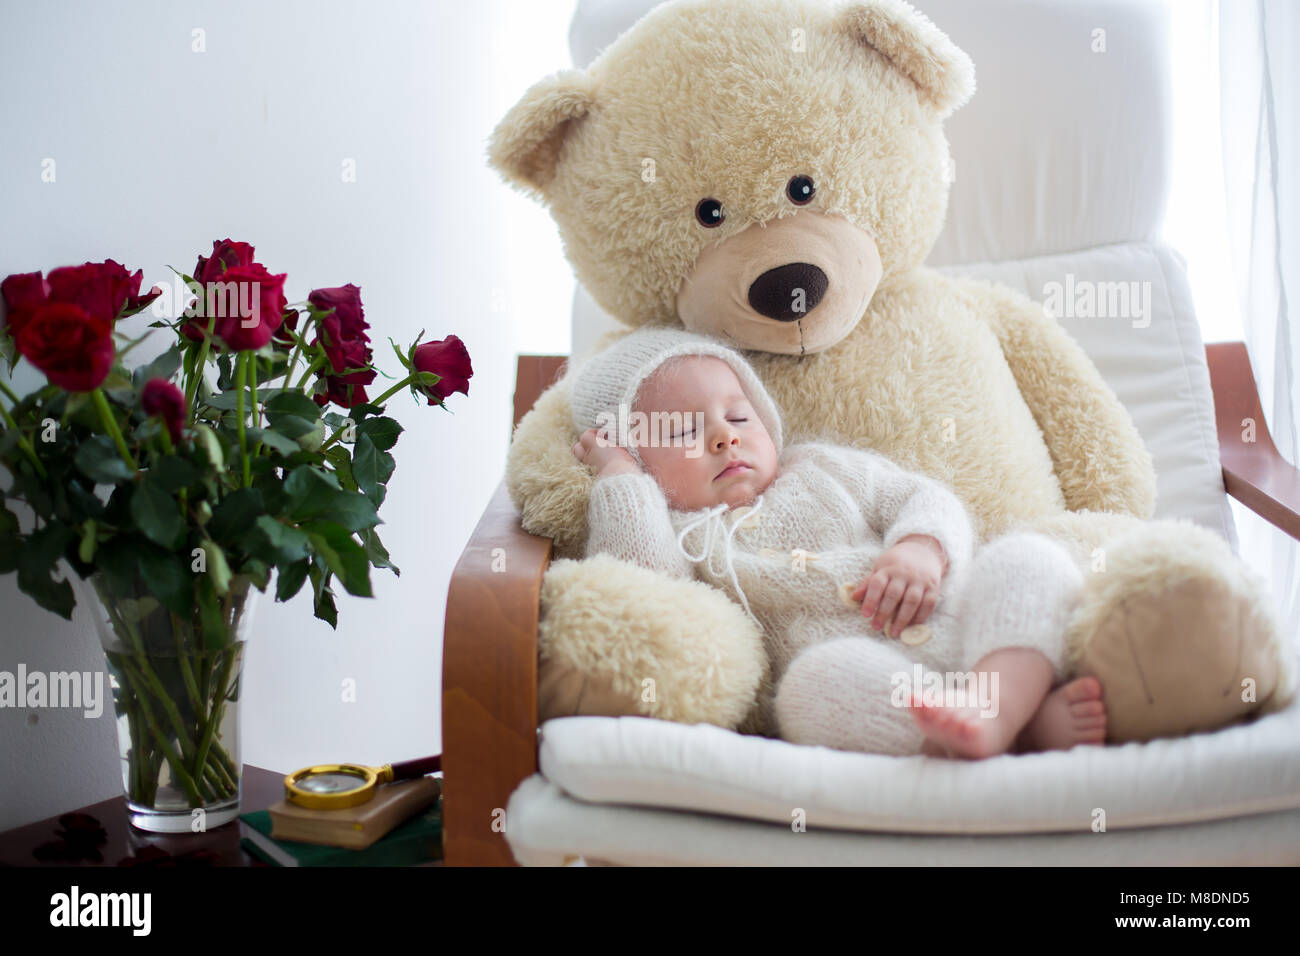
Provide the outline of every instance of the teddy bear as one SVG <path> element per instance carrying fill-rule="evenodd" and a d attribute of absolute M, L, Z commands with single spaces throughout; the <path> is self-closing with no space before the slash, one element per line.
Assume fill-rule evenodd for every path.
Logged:
<path fill-rule="evenodd" d="M 651 10 L 582 70 L 561 70 L 534 84 L 498 124 L 488 144 L 488 160 L 506 181 L 547 205 L 577 278 L 601 307 L 627 328 L 605 336 L 596 351 L 639 326 L 670 326 L 712 336 L 742 351 L 780 407 L 791 441 L 826 441 L 870 449 L 942 483 L 965 502 L 981 542 L 1019 529 L 1044 533 L 1068 550 L 1086 581 L 1065 633 L 1071 672 L 1101 680 L 1111 743 L 1206 731 L 1281 709 L 1293 699 L 1295 679 L 1266 587 L 1220 536 L 1185 519 L 1155 520 L 1153 462 L 1131 418 L 1084 351 L 1039 304 L 1007 286 L 941 274 L 923 265 L 944 224 L 951 175 L 943 121 L 974 94 L 974 64 L 930 20 L 902 0 L 861 0 L 833 6 L 808 0 L 671 0 Z M 773 693 L 761 637 L 737 604 L 700 581 L 679 581 L 604 555 L 584 556 L 591 471 L 575 460 L 568 396 L 579 355 L 515 429 L 507 461 L 507 486 L 527 531 L 553 539 L 555 557 L 543 580 L 539 637 L 539 719 L 576 714 L 636 715 L 773 735 Z"/>

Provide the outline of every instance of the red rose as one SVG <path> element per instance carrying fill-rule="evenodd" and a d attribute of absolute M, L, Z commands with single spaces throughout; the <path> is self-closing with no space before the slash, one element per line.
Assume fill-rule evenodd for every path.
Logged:
<path fill-rule="evenodd" d="M 368 367 L 373 359 L 359 288 L 351 283 L 342 287 L 313 290 L 307 298 L 315 309 L 327 311 L 318 322 L 318 333 L 312 344 L 323 346 L 330 365 L 319 373 L 326 380 L 327 394 L 314 396 L 317 403 L 323 405 L 328 401 L 350 408 L 369 401 L 364 386 L 374 381 L 377 373 Z M 350 368 L 359 370 L 344 375 Z"/>
<path fill-rule="evenodd" d="M 161 294 L 161 290 L 153 291 L 143 296 L 138 295 L 143 275 L 142 269 L 131 275 L 125 267 L 110 258 L 101 264 L 89 263 L 79 266 L 56 268 L 48 274 L 51 301 L 76 304 L 93 316 L 103 316 L 114 322 L 123 310 L 138 311 Z"/>
<path fill-rule="evenodd" d="M 139 294 L 143 271 L 139 270 L 133 274 L 116 261 L 109 259 L 103 262 L 56 268 L 43 280 L 40 272 L 11 275 L 0 285 L 8 310 L 8 328 L 11 335 L 17 336 L 19 329 L 37 308 L 48 302 L 76 305 L 89 315 L 114 323 L 123 312 L 134 313 L 145 307 L 162 293 L 157 287 L 144 295 Z"/>
<path fill-rule="evenodd" d="M 40 272 L 23 274 L 14 274 L 9 276 L 0 283 L 0 295 L 3 299 L 7 310 L 6 328 L 11 335 L 16 337 L 19 328 L 35 309 L 41 305 L 48 299 L 50 288 Z"/>
<path fill-rule="evenodd" d="M 45 373 L 51 383 L 72 392 L 88 392 L 98 387 L 109 374 L 115 354 L 111 320 L 100 315 L 91 315 L 75 303 L 47 302 L 34 310 L 23 322 L 15 338 L 17 349 L 33 365 Z"/>
<path fill-rule="evenodd" d="M 167 427 L 173 441 L 179 441 L 187 410 L 185 397 L 181 390 L 166 379 L 156 378 L 146 383 L 141 394 L 141 404 L 145 414 L 151 417 L 160 416 Z"/>
<path fill-rule="evenodd" d="M 283 314 L 281 326 L 277 329 L 273 336 L 273 341 L 291 348 L 295 345 L 295 340 L 288 332 L 297 330 L 297 324 L 300 313 L 295 309 L 286 309 Z"/>
<path fill-rule="evenodd" d="M 422 387 L 421 391 L 428 396 L 430 405 L 441 405 L 454 391 L 468 395 L 468 380 L 473 374 L 470 357 L 464 344 L 454 333 L 443 340 L 418 345 L 414 351 L 414 364 L 417 371 L 434 373 L 440 376 L 440 380 L 432 386 Z"/>
<path fill-rule="evenodd" d="M 234 242 L 228 238 L 223 240 L 214 241 L 212 254 L 210 258 L 199 257 L 193 273 L 193 278 L 200 283 L 205 283 L 218 280 L 227 269 L 237 266 L 248 266 L 254 263 L 254 247 L 244 242 Z"/>
<path fill-rule="evenodd" d="M 332 312 L 346 338 L 361 338 L 367 340 L 368 326 L 365 322 L 359 287 L 350 283 L 342 287 L 327 288 L 314 290 L 308 295 L 308 300 L 316 309 L 326 312 Z"/>
<path fill-rule="evenodd" d="M 195 314 L 182 327 L 183 333 L 193 341 L 202 341 L 209 319 L 209 307 L 215 315 L 214 334 L 235 351 L 258 349 L 268 343 L 282 323 L 287 300 L 283 293 L 285 274 L 273 275 L 261 264 L 254 261 L 254 246 L 226 239 L 214 241 L 212 257 L 199 257 L 193 278 L 204 287 L 203 301 L 193 304 Z M 239 315 L 246 303 L 250 314 L 256 308 L 256 314 Z M 253 294 L 252 283 L 259 285 L 257 296 Z"/>

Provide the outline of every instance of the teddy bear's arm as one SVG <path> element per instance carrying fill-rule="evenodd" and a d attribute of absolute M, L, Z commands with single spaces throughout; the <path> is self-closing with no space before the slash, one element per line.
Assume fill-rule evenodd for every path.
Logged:
<path fill-rule="evenodd" d="M 1156 481 L 1152 458 L 1128 412 L 1082 348 L 1041 305 L 1012 290 L 980 283 L 975 294 L 988 297 L 991 320 L 1010 368 L 1047 446 L 1069 510 L 1112 511 L 1149 519 L 1154 512 Z"/>
<path fill-rule="evenodd" d="M 591 469 L 577 461 L 570 450 L 577 438 L 570 420 L 569 390 L 570 380 L 566 377 L 545 391 L 515 429 L 507 460 L 506 478 L 507 490 L 519 511 L 522 526 L 530 533 L 553 538 L 556 557 L 575 557 L 582 554 L 586 539 L 588 502 L 593 480 Z"/>

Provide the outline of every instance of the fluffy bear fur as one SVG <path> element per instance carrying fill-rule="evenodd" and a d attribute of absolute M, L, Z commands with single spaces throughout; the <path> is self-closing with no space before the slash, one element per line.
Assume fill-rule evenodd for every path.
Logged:
<path fill-rule="evenodd" d="M 867 0 L 835 8 L 802 0 L 674 0 L 655 9 L 606 49 L 587 71 L 563 71 L 540 82 L 511 110 L 492 135 L 489 158 L 505 178 L 549 205 L 577 276 L 602 307 L 627 325 L 684 324 L 742 348 L 783 412 L 791 442 L 816 439 L 868 447 L 946 484 L 967 503 L 982 540 L 1019 528 L 1043 531 L 1067 547 L 1085 574 L 1087 589 L 1067 636 L 1078 673 L 1094 673 L 1103 683 L 1115 742 L 1210 729 L 1289 702 L 1294 684 L 1262 586 L 1217 536 L 1182 521 L 1151 521 L 1156 493 L 1152 460 L 1128 414 L 1077 343 L 1037 304 L 1007 287 L 941 275 L 921 265 L 944 224 L 950 166 L 941 120 L 974 92 L 973 66 L 934 25 L 899 0 Z M 740 608 L 647 572 L 597 559 L 556 562 L 543 595 L 542 671 L 557 673 L 541 717 L 578 712 L 577 687 L 615 711 L 767 731 L 769 716 L 748 711 L 764 672 Z M 508 463 L 508 486 L 527 530 L 554 538 L 561 559 L 582 556 L 591 472 L 572 458 L 567 377 L 547 391 L 517 428 Z M 799 262 L 798 293 L 815 272 L 825 278 L 826 292 L 792 320 L 774 320 L 753 293 L 782 263 Z M 678 695 L 651 708 L 636 698 L 638 674 Z M 726 218 L 711 229 L 695 218 L 701 199 L 720 201 Z M 795 202 L 789 186 L 801 175 L 816 183 L 811 203 Z M 735 669 L 726 681 L 706 679 L 709 659 Z"/>

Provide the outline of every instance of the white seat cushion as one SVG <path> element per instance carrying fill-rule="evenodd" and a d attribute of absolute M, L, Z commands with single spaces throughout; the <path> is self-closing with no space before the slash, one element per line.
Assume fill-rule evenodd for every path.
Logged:
<path fill-rule="evenodd" d="M 704 866 L 1107 866 L 1278 866 L 1300 864 L 1300 809 L 1213 821 L 1098 833 L 1088 827 L 1065 833 L 987 836 L 917 835 L 810 829 L 798 832 L 790 825 L 705 814 L 610 804 L 591 804 L 571 797 L 537 773 L 522 781 L 507 803 L 507 840 L 518 863 L 527 866 L 571 865 L 579 857 L 588 864 Z"/>
<path fill-rule="evenodd" d="M 1300 808 L 1300 701 L 1285 710 L 1241 726 L 1178 738 L 966 761 L 918 756 L 904 758 L 847 752 L 740 734 L 704 724 L 685 725 L 649 718 L 566 717 L 546 721 L 541 728 L 540 773 L 551 783 L 578 800 L 601 804 L 626 804 L 719 814 L 790 825 L 796 810 L 804 811 L 808 828 L 941 834 L 995 834 L 1090 831 L 1101 809 L 1107 831 L 1219 819 Z"/>

